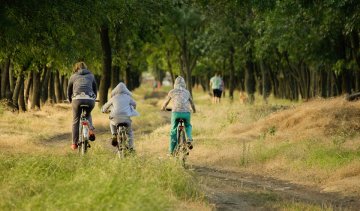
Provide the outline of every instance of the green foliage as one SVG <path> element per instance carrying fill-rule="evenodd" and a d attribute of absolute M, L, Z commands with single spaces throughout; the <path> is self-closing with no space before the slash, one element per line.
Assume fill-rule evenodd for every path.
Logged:
<path fill-rule="evenodd" d="M 107 210 L 111 209 L 122 210 L 161 210 L 172 209 L 177 203 L 177 199 L 185 199 L 194 200 L 200 196 L 192 177 L 185 172 L 182 167 L 171 161 L 163 161 L 146 158 L 129 158 L 125 160 L 119 160 L 112 156 L 99 152 L 88 157 L 81 158 L 76 154 L 69 154 L 65 156 L 33 155 L 9 155 L 1 154 L 0 169 L 2 173 L 0 177 L 0 191 L 2 198 L 0 205 L 0 209 L 42 209 L 59 210 L 70 209 L 74 210 L 93 209 Z"/>

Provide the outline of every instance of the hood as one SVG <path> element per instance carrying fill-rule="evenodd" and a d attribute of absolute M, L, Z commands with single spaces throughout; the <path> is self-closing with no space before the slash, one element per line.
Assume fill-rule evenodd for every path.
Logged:
<path fill-rule="evenodd" d="M 89 70 L 85 69 L 81 69 L 77 71 L 77 74 L 82 75 L 90 74 L 91 72 Z"/>
<path fill-rule="evenodd" d="M 121 82 L 112 90 L 111 94 L 111 98 L 112 97 L 116 95 L 122 94 L 126 94 L 131 96 L 132 94 L 127 88 L 125 84 L 122 82 Z"/>
<path fill-rule="evenodd" d="M 174 84 L 174 88 L 177 89 L 186 89 L 186 84 L 184 78 L 180 76 L 178 76 L 175 81 Z"/>

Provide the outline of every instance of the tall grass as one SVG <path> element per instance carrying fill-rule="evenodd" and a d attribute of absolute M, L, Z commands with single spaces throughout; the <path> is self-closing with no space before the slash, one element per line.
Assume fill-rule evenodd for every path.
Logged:
<path fill-rule="evenodd" d="M 0 193 L 1 197 L 0 204 L 0 210 L 7 210 L 12 209 L 25 210 L 114 210 L 161 210 L 176 209 L 181 200 L 199 200 L 201 196 L 191 176 L 176 163 L 171 160 L 160 160 L 142 157 L 133 157 L 121 161 L 106 153 L 99 153 L 80 158 L 77 154 L 58 155 L 48 156 L 50 155 L 0 154 Z"/>

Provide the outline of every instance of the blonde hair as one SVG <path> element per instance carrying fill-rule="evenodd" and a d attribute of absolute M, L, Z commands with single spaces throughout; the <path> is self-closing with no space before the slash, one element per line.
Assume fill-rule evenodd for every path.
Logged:
<path fill-rule="evenodd" d="M 81 69 L 87 69 L 87 65 L 83 62 L 79 62 L 75 63 L 75 64 L 73 68 L 73 71 L 74 73 Z"/>

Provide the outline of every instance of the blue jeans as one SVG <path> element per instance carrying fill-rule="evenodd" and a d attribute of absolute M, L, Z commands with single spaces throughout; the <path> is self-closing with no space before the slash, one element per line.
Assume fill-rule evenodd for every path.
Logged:
<path fill-rule="evenodd" d="M 192 126 L 190 123 L 190 121 L 191 117 L 190 112 L 172 112 L 171 121 L 170 139 L 169 150 L 171 154 L 174 150 L 177 144 L 177 127 L 179 123 L 178 121 L 175 121 L 180 118 L 184 120 L 184 125 L 188 140 L 186 141 L 192 141 Z"/>

